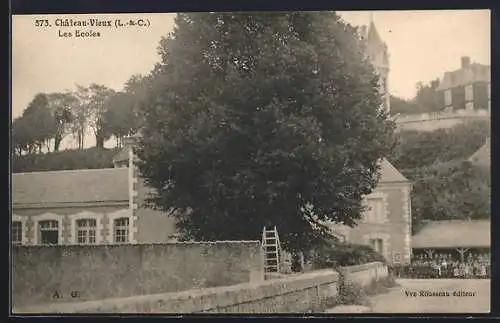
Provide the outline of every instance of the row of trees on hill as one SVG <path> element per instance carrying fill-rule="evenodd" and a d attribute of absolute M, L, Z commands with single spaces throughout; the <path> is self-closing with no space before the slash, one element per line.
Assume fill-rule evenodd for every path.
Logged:
<path fill-rule="evenodd" d="M 78 141 L 78 149 L 83 149 L 87 130 L 91 129 L 96 141 L 96 147 L 102 148 L 106 140 L 115 137 L 119 147 L 123 137 L 132 134 L 137 130 L 141 123 L 140 102 L 147 90 L 147 78 L 136 75 L 128 80 L 123 91 L 117 92 L 103 85 L 93 84 L 87 87 L 77 85 L 76 90 L 59 93 L 40 93 L 35 96 L 21 116 L 13 120 L 12 127 L 12 144 L 13 152 L 18 155 L 42 153 L 42 151 L 58 151 L 63 139 L 71 135 Z"/>
<path fill-rule="evenodd" d="M 414 98 L 408 100 L 391 95 L 390 98 L 391 112 L 394 114 L 400 113 L 401 114 L 414 114 L 434 112 L 442 111 L 444 108 L 444 99 L 441 92 L 437 92 L 440 83 L 440 79 L 436 79 L 427 84 L 420 82 L 416 84 L 416 94 Z"/>

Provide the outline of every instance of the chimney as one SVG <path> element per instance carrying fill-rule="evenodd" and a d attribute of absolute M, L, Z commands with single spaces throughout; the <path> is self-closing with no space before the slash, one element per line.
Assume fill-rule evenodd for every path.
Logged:
<path fill-rule="evenodd" d="M 470 63 L 470 57 L 466 56 L 462 56 L 464 57 L 461 57 L 461 68 L 465 68 L 469 67 Z"/>

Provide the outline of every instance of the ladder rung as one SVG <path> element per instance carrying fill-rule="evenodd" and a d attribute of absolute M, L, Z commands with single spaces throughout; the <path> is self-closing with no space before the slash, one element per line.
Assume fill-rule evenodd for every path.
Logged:
<path fill-rule="evenodd" d="M 275 254 L 278 252 L 274 251 L 265 251 L 266 254 Z"/>
<path fill-rule="evenodd" d="M 276 261 L 279 259 L 275 258 L 269 258 L 265 260 L 269 261 Z"/>

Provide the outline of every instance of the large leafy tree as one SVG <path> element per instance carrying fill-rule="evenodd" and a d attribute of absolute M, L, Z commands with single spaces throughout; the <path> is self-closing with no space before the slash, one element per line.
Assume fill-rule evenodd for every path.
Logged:
<path fill-rule="evenodd" d="M 175 31 L 160 43 L 161 64 L 156 66 L 145 113 L 145 125 L 138 149 L 140 171 L 156 194 L 149 200 L 165 212 L 172 209 L 182 233 L 187 237 L 202 240 L 239 239 L 259 239 L 263 227 L 276 225 L 286 248 L 296 250 L 308 248 L 322 241 L 329 234 L 324 224 L 327 220 L 352 225 L 360 217 L 362 196 L 371 192 L 378 181 L 378 160 L 391 150 L 393 124 L 379 108 L 381 102 L 377 88 L 377 78 L 364 55 L 358 31 L 331 12 L 284 13 L 205 13 L 177 14 Z"/>
<path fill-rule="evenodd" d="M 137 117 L 135 113 L 135 98 L 132 94 L 124 92 L 116 92 L 110 99 L 108 103 L 108 109 L 104 112 L 103 119 L 103 131 L 106 133 L 111 134 L 117 139 L 117 147 L 121 146 L 123 138 L 136 132 L 137 130 Z"/>
<path fill-rule="evenodd" d="M 85 123 L 91 128 L 94 134 L 97 148 L 103 148 L 105 140 L 107 140 L 112 135 L 106 131 L 105 124 L 105 115 L 109 107 L 110 100 L 116 92 L 104 85 L 94 83 L 86 87 L 78 86 L 78 90 L 80 101 L 80 105 L 83 109 L 81 114 Z"/>
<path fill-rule="evenodd" d="M 457 125 L 451 128 L 432 131 L 402 131 L 397 135 L 398 143 L 391 156 L 391 160 L 413 184 L 412 197 L 412 214 L 413 218 L 412 227 L 414 233 L 420 231 L 422 220 L 470 219 L 490 218 L 490 204 L 491 186 L 489 169 L 474 166 L 466 162 L 485 142 L 491 134 L 489 121 L 473 121 Z"/>
<path fill-rule="evenodd" d="M 19 156 L 23 155 L 24 152 L 30 154 L 34 152 L 35 145 L 34 144 L 34 134 L 35 130 L 28 122 L 27 118 L 21 116 L 14 119 L 12 123 L 12 131 L 11 129 L 12 137 L 12 145 L 13 153 Z"/>
<path fill-rule="evenodd" d="M 423 220 L 478 219 L 486 219 L 491 217 L 491 183 L 489 170 L 480 167 L 476 167 L 465 161 L 456 160 L 442 163 L 436 163 L 422 168 L 414 169 L 409 173 L 413 183 L 412 200 L 413 232 L 417 233 L 420 229 Z"/>
<path fill-rule="evenodd" d="M 73 114 L 78 104 L 78 99 L 70 92 L 58 92 L 47 95 L 49 103 L 50 108 L 51 108 L 54 120 L 54 151 L 58 151 L 61 143 L 64 138 L 70 131 L 72 123 L 74 119 L 74 115 Z"/>
<path fill-rule="evenodd" d="M 42 93 L 40 93 L 35 95 L 35 96 L 28 106 L 23 112 L 22 117 L 23 120 L 20 124 L 18 120 L 17 125 L 25 124 L 23 127 L 18 127 L 17 132 L 21 131 L 25 131 L 23 136 L 27 142 L 26 143 L 30 146 L 29 151 L 35 153 L 37 149 L 40 154 L 43 147 L 47 147 L 49 149 L 50 140 L 55 137 L 56 129 L 55 119 L 51 109 L 47 95 Z"/>
<path fill-rule="evenodd" d="M 485 141 L 491 134 L 489 121 L 470 121 L 448 128 L 438 129 L 434 131 L 418 131 L 408 130 L 399 132 L 396 137 L 398 143 L 395 149 L 391 152 L 390 160 L 397 168 L 401 170 L 417 168 L 431 165 L 434 163 L 444 162 L 454 160 L 463 160 L 467 159 L 478 149 L 483 145 Z"/>

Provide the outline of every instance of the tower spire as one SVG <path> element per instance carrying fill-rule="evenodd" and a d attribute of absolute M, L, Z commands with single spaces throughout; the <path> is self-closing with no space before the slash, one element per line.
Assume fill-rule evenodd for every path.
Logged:
<path fill-rule="evenodd" d="M 370 24 L 373 24 L 374 22 L 374 12 L 372 11 L 370 11 Z"/>

